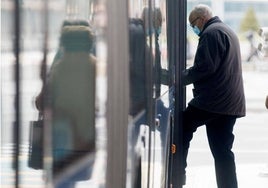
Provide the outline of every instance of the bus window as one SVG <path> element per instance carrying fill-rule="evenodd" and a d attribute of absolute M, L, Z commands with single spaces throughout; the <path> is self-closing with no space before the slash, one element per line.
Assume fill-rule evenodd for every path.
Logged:
<path fill-rule="evenodd" d="M 157 0 L 153 1 L 134 1 L 130 0 L 128 9 L 129 19 L 129 57 L 130 97 L 130 113 L 131 117 L 129 123 L 129 133 L 130 143 L 128 146 L 128 156 L 131 162 L 128 167 L 132 173 L 127 181 L 135 187 L 156 187 L 167 184 L 165 170 L 167 170 L 168 158 L 165 153 L 169 154 L 169 148 L 170 116 L 169 112 L 171 105 L 169 102 L 169 90 L 171 85 L 169 77 L 169 69 L 170 69 L 167 52 L 166 1 Z"/>
<path fill-rule="evenodd" d="M 15 67 L 16 59 L 15 54 L 13 50 L 13 44 L 15 37 L 15 30 L 13 26 L 15 25 L 15 13 L 14 2 L 8 1 L 1 1 L 1 64 L 0 68 L 1 80 L 1 112 L 0 116 L 1 124 L 1 166 L 0 168 L 1 172 L 6 172 L 7 175 L 3 175 L 1 174 L 1 185 L 15 185 L 15 171 L 12 167 L 15 167 L 16 155 L 16 140 L 15 136 L 16 134 L 14 130 L 16 125 L 16 119 L 15 115 L 16 113 L 15 104 L 16 92 L 15 88 L 16 84 L 16 81 L 14 76 L 15 72 L 13 68 Z M 27 148 L 26 139 L 24 147 Z M 23 156 L 27 155 L 26 151 Z"/>
<path fill-rule="evenodd" d="M 104 5 L 104 1 L 73 0 L 53 1 L 55 0 L 42 1 L 24 0 L 23 3 L 17 1 L 13 2 L 5 0 L 1 4 L 1 14 L 2 18 L 1 27 L 1 85 L 4 89 L 1 93 L 1 132 L 6 133 L 1 135 L 1 171 L 8 172 L 1 175 L 3 187 L 27 187 L 36 183 L 38 187 L 76 187 L 84 183 L 90 186 L 93 182 L 94 185 L 104 184 L 105 165 L 104 154 L 100 156 L 95 160 L 95 155 L 99 155 L 100 147 L 104 153 L 105 132 L 104 114 L 105 110 L 105 82 L 106 44 L 103 33 L 106 23 Z M 30 126 L 32 122 L 38 120 L 39 115 L 43 118 L 42 135 L 43 139 L 39 145 L 44 150 L 38 157 L 39 166 L 32 165 L 32 148 L 30 144 Z M 95 162 L 101 163 L 102 173 L 95 176 L 104 179 L 100 182 L 91 179 Z M 103 135 L 100 142 L 98 135 Z"/>
<path fill-rule="evenodd" d="M 105 86 L 104 84 L 98 84 L 100 72 L 104 73 L 105 51 L 105 42 L 101 31 L 105 25 L 104 17 L 99 12 L 104 2 L 83 0 L 78 1 L 70 0 L 64 4 L 51 1 L 51 5 L 56 4 L 58 6 L 51 6 L 48 13 L 50 26 L 49 33 L 48 42 L 52 44 L 49 49 L 48 62 L 48 69 L 43 99 L 45 106 L 45 115 L 47 126 L 45 132 L 45 142 L 51 143 L 47 147 L 45 155 L 45 166 L 47 175 L 49 179 L 47 183 L 51 183 L 56 187 L 75 187 L 81 185 L 90 185 L 95 182 L 91 179 L 94 172 L 94 164 L 100 158 L 104 161 L 102 157 L 95 158 L 99 148 L 97 146 L 98 139 L 97 137 L 99 129 L 104 129 L 103 124 L 101 128 L 97 125 L 103 117 L 103 98 L 100 99 L 98 94 L 99 88 Z M 98 71 L 101 65 L 103 71 Z M 105 174 L 105 167 L 102 173 Z M 52 161 L 46 160 L 51 158 Z M 96 25 L 102 23 L 102 25 Z"/>
<path fill-rule="evenodd" d="M 40 75 L 39 68 L 44 57 L 43 51 L 44 47 L 44 34 L 43 30 L 45 26 L 43 17 L 44 3 L 41 1 L 30 1 L 28 0 L 18 5 L 17 2 L 5 1 L 1 2 L 1 78 L 1 85 L 4 89 L 1 95 L 1 132 L 6 134 L 1 134 L 1 158 L 5 155 L 3 163 L 8 165 L 1 165 L 1 172 L 8 172 L 0 178 L 5 181 L 0 183 L 4 186 L 11 187 L 19 184 L 23 186 L 27 186 L 31 184 L 35 181 L 43 188 L 45 183 L 42 179 L 42 172 L 28 167 L 28 159 L 30 150 L 29 145 L 29 132 L 30 122 L 38 119 L 38 113 L 34 105 L 34 96 L 38 93 L 42 83 Z M 31 178 L 27 183 L 25 174 L 34 174 L 34 178 Z M 11 165 L 12 160 L 13 164 Z"/>

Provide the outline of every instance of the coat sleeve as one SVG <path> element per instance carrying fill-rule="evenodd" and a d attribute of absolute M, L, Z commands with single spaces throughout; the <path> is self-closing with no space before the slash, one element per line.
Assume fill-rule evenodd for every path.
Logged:
<path fill-rule="evenodd" d="M 182 81 L 183 85 L 186 85 L 191 84 L 198 81 L 207 79 L 209 78 L 211 74 L 215 73 L 220 65 L 222 57 L 222 53 L 223 55 L 225 51 L 225 44 L 224 46 L 225 41 L 219 34 L 215 33 L 207 35 L 201 37 L 198 46 L 193 66 L 183 71 L 182 76 Z"/>

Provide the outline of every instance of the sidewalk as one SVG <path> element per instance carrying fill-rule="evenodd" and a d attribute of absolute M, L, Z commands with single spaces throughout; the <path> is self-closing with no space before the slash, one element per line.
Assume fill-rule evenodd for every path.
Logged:
<path fill-rule="evenodd" d="M 268 188 L 268 175 L 264 176 L 262 173 L 267 166 L 266 173 L 268 170 L 268 128 L 267 124 L 268 120 L 268 112 L 264 104 L 265 98 L 268 93 L 267 83 L 268 77 L 268 71 L 246 71 L 243 73 L 244 77 L 244 83 L 247 106 L 247 113 L 246 117 L 238 119 L 234 129 L 235 141 L 233 148 L 236 158 L 237 176 L 239 188 Z M 186 185 L 182 188 L 217 188 L 214 166 L 214 162 L 207 142 L 205 127 L 201 127 L 196 132 L 192 141 L 188 156 L 188 161 Z M 190 87 L 189 89 L 188 97 L 191 98 Z"/>
<path fill-rule="evenodd" d="M 237 172 L 238 184 L 239 188 L 267 188 L 268 186 L 268 175 L 264 176 L 261 172 L 266 166 L 266 164 L 246 164 L 242 165 L 237 165 Z M 214 170 L 214 166 L 198 166 L 196 167 L 188 168 L 187 173 L 187 180 L 186 184 L 183 188 L 217 188 L 216 181 Z"/>
<path fill-rule="evenodd" d="M 239 188 L 268 188 L 268 140 L 267 136 L 268 130 L 267 124 L 268 120 L 268 114 L 259 112 L 247 114 L 248 116 L 238 121 L 235 130 L 235 136 L 236 138 L 233 150 L 235 152 L 236 158 L 237 176 Z M 217 188 L 215 175 L 214 164 L 207 142 L 204 128 L 201 128 L 196 134 L 192 143 L 192 147 L 189 152 L 189 158 L 187 170 L 187 179 L 186 185 L 182 188 Z"/>

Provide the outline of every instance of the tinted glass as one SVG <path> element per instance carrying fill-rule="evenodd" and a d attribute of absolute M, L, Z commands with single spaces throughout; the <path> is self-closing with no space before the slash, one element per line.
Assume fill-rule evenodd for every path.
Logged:
<path fill-rule="evenodd" d="M 19 4 L 20 15 L 15 20 L 15 5 L 10 1 L 1 1 L 1 89 L 1 172 L 1 185 L 11 187 L 15 186 L 15 175 L 17 171 L 19 177 L 18 182 L 20 186 L 25 187 L 32 185 L 39 187 L 46 187 L 53 183 L 56 187 L 65 186 L 79 187 L 104 184 L 105 164 L 104 158 L 105 126 L 104 120 L 105 104 L 105 87 L 106 43 L 103 33 L 106 23 L 104 1 L 72 0 L 50 1 L 38 1 L 26 0 Z M 16 36 L 15 29 L 15 21 L 20 21 L 20 29 Z M 15 152 L 15 143 L 19 144 L 20 151 L 18 156 Z M 19 63 L 20 72 L 15 72 L 15 62 Z M 96 162 L 101 170 L 100 174 L 93 167 Z M 19 51 L 19 56 L 15 57 L 14 50 L 16 46 Z M 15 166 L 15 158 L 19 158 L 19 167 Z M 14 132 L 19 129 L 19 138 Z M 15 43 L 15 38 L 19 38 L 19 44 Z M 19 105 L 15 102 L 18 96 Z M 40 120 L 42 124 L 34 124 Z M 18 85 L 20 90 L 15 90 Z M 16 113 L 20 115 L 16 119 Z M 20 75 L 18 79 L 14 78 Z"/>

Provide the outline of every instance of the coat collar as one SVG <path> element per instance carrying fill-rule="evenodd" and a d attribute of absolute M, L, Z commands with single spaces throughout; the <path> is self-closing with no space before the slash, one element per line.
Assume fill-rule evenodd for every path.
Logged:
<path fill-rule="evenodd" d="M 221 23 L 222 22 L 218 16 L 214 16 L 216 17 L 213 17 L 207 21 L 208 22 L 204 25 L 203 29 L 199 35 L 200 37 L 202 34 L 209 25 L 216 23 Z"/>

